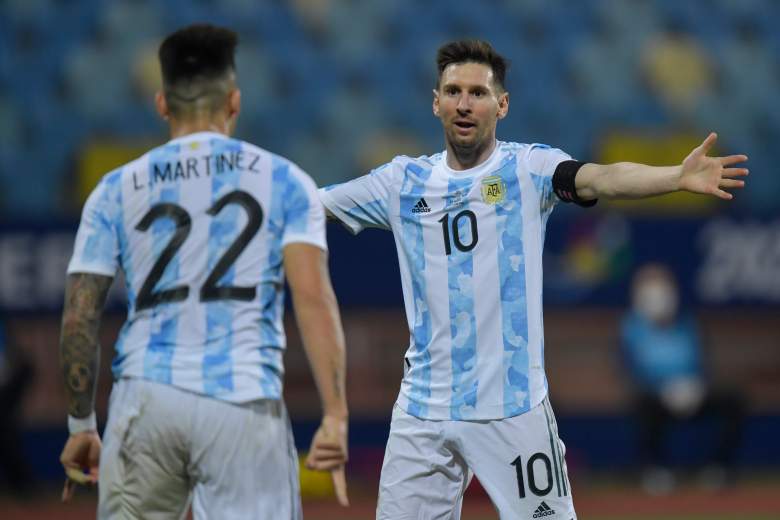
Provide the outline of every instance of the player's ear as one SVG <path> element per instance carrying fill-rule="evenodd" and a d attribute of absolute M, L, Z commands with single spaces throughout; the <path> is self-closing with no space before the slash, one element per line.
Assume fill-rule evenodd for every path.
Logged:
<path fill-rule="evenodd" d="M 228 117 L 233 119 L 237 118 L 241 108 L 241 91 L 237 88 L 231 91 L 228 97 Z"/>
<path fill-rule="evenodd" d="M 439 117 L 439 93 L 437 89 L 433 89 L 433 102 L 432 106 L 433 112 L 436 117 Z"/>
<path fill-rule="evenodd" d="M 241 94 L 239 89 L 235 88 L 228 94 L 226 111 L 227 109 L 227 131 L 228 135 L 232 135 L 235 130 L 236 125 L 241 106 Z"/>
<path fill-rule="evenodd" d="M 498 108 L 497 119 L 503 119 L 507 115 L 509 108 L 509 92 L 503 91 L 498 98 Z"/>
<path fill-rule="evenodd" d="M 155 103 L 156 109 L 158 113 L 163 120 L 168 121 L 170 117 L 169 107 L 168 107 L 166 98 L 162 91 L 157 91 L 155 97 Z"/>

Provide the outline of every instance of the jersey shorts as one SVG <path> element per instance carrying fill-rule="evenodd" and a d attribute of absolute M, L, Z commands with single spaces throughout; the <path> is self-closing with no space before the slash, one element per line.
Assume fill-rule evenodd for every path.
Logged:
<path fill-rule="evenodd" d="M 389 437 L 382 469 L 376 519 L 383 520 L 441 519 L 459 520 L 463 495 L 472 477 L 476 476 L 490 497 L 502 520 L 533 519 L 576 520 L 564 456 L 566 448 L 558 435 L 557 426 L 549 401 L 546 397 L 541 403 L 526 413 L 505 419 L 477 421 L 447 420 L 425 420 L 410 415 L 396 403 L 394 407 Z"/>
<path fill-rule="evenodd" d="M 293 520 L 302 519 L 299 488 L 297 455 L 285 406 L 281 400 L 258 400 L 248 403 L 231 403 L 200 395 L 168 385 L 136 378 L 123 378 L 116 382 L 112 390 L 108 422 L 104 434 L 99 477 L 99 494 L 98 519 L 141 518 L 155 520 L 184 518 L 191 503 L 194 519 L 242 520 L 247 518 Z"/>

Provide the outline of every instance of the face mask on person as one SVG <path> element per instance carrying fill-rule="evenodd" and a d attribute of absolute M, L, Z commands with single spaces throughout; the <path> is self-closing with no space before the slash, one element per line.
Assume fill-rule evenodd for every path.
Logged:
<path fill-rule="evenodd" d="M 658 322 L 668 321 L 676 315 L 678 308 L 678 298 L 676 293 L 672 287 L 668 284 L 663 282 L 647 282 L 639 287 L 635 290 L 633 305 L 635 310 L 642 316 L 651 321 Z"/>

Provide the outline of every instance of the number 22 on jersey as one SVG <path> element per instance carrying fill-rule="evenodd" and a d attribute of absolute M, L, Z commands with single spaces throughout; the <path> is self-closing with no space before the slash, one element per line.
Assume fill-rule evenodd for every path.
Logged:
<path fill-rule="evenodd" d="M 241 206 L 248 215 L 248 221 L 242 231 L 216 264 L 201 288 L 199 297 L 201 301 L 212 301 L 228 299 L 247 301 L 254 299 L 256 291 L 255 287 L 218 286 L 217 282 L 223 277 L 259 230 L 263 221 L 263 210 L 259 203 L 247 192 L 236 190 L 225 195 L 216 201 L 207 213 L 212 216 L 219 214 L 226 205 L 235 204 Z M 152 207 L 137 224 L 136 229 L 145 233 L 158 218 L 170 218 L 176 225 L 176 229 L 172 237 L 154 264 L 142 286 L 137 298 L 136 309 L 138 311 L 164 303 L 171 303 L 185 300 L 189 294 L 189 286 L 179 286 L 157 291 L 153 291 L 169 263 L 186 240 L 191 230 L 191 217 L 184 208 L 172 203 L 161 203 Z"/>

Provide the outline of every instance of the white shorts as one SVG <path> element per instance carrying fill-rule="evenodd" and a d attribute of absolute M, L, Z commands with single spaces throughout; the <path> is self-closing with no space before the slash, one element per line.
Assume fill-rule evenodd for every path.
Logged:
<path fill-rule="evenodd" d="M 286 410 L 282 401 L 264 400 L 238 405 L 184 391 L 171 386 L 138 379 L 121 379 L 113 386 L 99 469 L 98 519 L 183 519 L 191 501 L 194 519 L 265 519 L 298 520 L 302 517 L 298 479 L 298 462 Z"/>
<path fill-rule="evenodd" d="M 487 421 L 439 421 L 419 419 L 408 414 L 396 405 L 393 412 L 390 433 L 381 474 L 377 516 L 377 520 L 459 520 L 463 494 L 475 474 L 498 511 L 501 520 L 521 520 L 576 520 L 564 457 L 565 447 L 558 437 L 557 426 L 547 398 L 542 403 L 526 413 L 506 419 Z"/>

